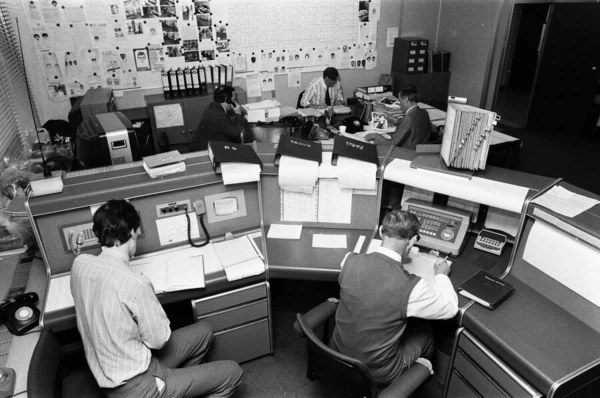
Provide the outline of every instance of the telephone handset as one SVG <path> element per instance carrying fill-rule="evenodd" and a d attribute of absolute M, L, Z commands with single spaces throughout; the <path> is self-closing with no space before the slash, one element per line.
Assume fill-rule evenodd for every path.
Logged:
<path fill-rule="evenodd" d="M 227 98 L 226 101 L 228 104 L 232 105 L 233 108 L 236 108 L 237 107 L 237 103 L 230 98 Z"/>
<path fill-rule="evenodd" d="M 420 229 L 419 231 L 420 239 L 416 245 L 432 249 L 454 256 L 458 256 L 464 247 L 466 240 L 466 236 L 470 223 L 472 213 L 467 211 L 446 206 L 435 205 L 428 202 L 411 198 L 405 201 L 403 205 L 403 210 L 407 211 L 417 216 L 420 222 Z"/>
<path fill-rule="evenodd" d="M 35 305 L 39 298 L 36 292 L 29 292 L 10 299 L 0 305 L 0 321 L 5 324 L 7 328 L 12 334 L 20 336 L 24 334 L 38 325 L 40 312 Z"/>

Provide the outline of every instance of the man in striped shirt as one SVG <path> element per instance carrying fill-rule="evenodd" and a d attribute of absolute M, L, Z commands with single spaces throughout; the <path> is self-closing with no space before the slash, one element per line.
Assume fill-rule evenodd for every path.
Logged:
<path fill-rule="evenodd" d="M 341 85 L 339 78 L 339 73 L 336 68 L 329 67 L 324 70 L 322 77 L 315 79 L 309 83 L 303 95 L 300 103 L 302 107 L 325 108 L 329 106 L 341 105 L 345 105 L 345 102 Z"/>
<path fill-rule="evenodd" d="M 129 266 L 129 259 L 135 254 L 140 218 L 135 208 L 126 200 L 110 200 L 96 211 L 93 217 L 93 230 L 102 245 L 102 252 L 97 256 L 82 254 L 75 259 L 71 271 L 71 291 L 74 298 L 78 329 L 82 337 L 86 358 L 95 379 L 108 397 L 132 398 L 149 397 L 230 397 L 242 380 L 242 371 L 238 364 L 232 361 L 219 361 L 201 364 L 203 358 L 207 352 L 213 339 L 212 329 L 208 323 L 199 322 L 171 332 L 168 319 L 154 292 L 151 282 L 145 277 L 134 272 Z"/>

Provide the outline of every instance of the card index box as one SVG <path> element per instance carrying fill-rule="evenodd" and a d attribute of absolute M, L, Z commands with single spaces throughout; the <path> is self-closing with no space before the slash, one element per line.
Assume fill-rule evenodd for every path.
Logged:
<path fill-rule="evenodd" d="M 514 292 L 514 287 L 513 285 L 490 274 L 484 271 L 479 271 L 479 272 L 460 285 L 458 289 L 458 293 L 480 304 L 489 309 L 494 309 L 503 301 Z"/>
<path fill-rule="evenodd" d="M 320 165 L 322 158 L 322 148 L 321 143 L 288 136 L 281 136 L 277 148 L 275 156 L 274 164 L 278 166 L 280 158 L 282 155 L 294 157 L 311 161 L 317 161 Z"/>
<path fill-rule="evenodd" d="M 221 173 L 221 169 L 220 164 L 223 162 L 233 162 L 240 163 L 257 164 L 262 167 L 262 162 L 252 147 L 252 146 L 242 144 L 238 144 L 216 141 L 209 141 L 208 146 L 208 154 L 212 164 L 217 173 Z"/>
<path fill-rule="evenodd" d="M 334 137 L 334 144 L 332 152 L 332 164 L 336 166 L 339 156 L 346 157 L 370 163 L 373 163 L 377 166 L 379 166 L 379 162 L 377 154 L 377 150 L 375 145 L 339 135 Z"/>

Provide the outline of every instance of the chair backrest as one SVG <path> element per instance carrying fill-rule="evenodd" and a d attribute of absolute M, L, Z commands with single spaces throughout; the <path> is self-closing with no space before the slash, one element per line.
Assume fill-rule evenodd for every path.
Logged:
<path fill-rule="evenodd" d="M 311 380 L 317 379 L 341 395 L 348 397 L 362 397 L 370 398 L 376 396 L 376 385 L 372 377 L 370 372 L 364 363 L 360 361 L 342 354 L 330 348 L 317 338 L 310 327 L 307 322 L 301 314 L 297 314 L 297 320 L 300 327 L 307 339 L 307 350 L 308 356 L 307 377 Z"/>
<path fill-rule="evenodd" d="M 304 108 L 301 104 L 301 101 L 304 95 L 305 91 L 303 91 L 299 94 L 297 102 L 297 107 L 295 108 L 299 109 Z"/>
<path fill-rule="evenodd" d="M 27 385 L 27 395 L 31 398 L 53 398 L 61 396 L 60 392 L 59 373 L 67 371 L 63 368 L 61 370 L 63 356 L 59 344 L 54 335 L 50 330 L 42 330 L 39 339 L 32 356 L 28 372 Z"/>
<path fill-rule="evenodd" d="M 272 124 L 259 125 L 251 124 L 245 127 L 243 137 L 243 141 L 244 143 L 256 141 L 259 142 L 263 142 L 278 143 L 281 135 L 291 135 L 291 125 L 283 123 L 274 123 Z"/>

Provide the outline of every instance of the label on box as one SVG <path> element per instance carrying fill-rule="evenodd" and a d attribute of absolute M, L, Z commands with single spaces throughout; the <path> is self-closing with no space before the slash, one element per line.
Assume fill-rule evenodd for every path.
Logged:
<path fill-rule="evenodd" d="M 413 64 L 411 63 L 415 63 L 415 59 L 413 58 L 409 58 L 408 61 L 408 63 Z"/>
<path fill-rule="evenodd" d="M 416 55 L 416 50 L 410 50 L 409 53 L 409 55 Z"/>

